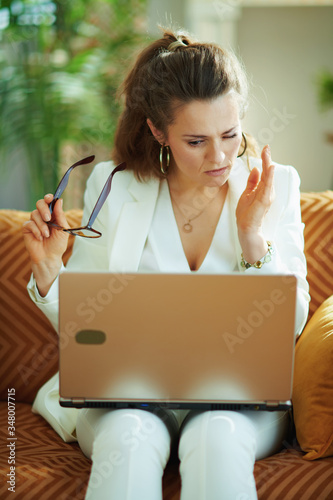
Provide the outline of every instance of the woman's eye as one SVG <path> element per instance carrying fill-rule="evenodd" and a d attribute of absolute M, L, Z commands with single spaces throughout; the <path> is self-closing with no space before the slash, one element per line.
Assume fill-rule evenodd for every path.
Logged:
<path fill-rule="evenodd" d="M 204 141 L 203 139 L 200 139 L 196 140 L 190 141 L 187 143 L 191 146 L 196 147 L 194 146 L 199 146 L 204 143 Z M 223 136 L 222 139 L 231 139 L 236 137 L 239 135 L 236 133 L 232 134 L 234 135 L 227 136 Z"/>

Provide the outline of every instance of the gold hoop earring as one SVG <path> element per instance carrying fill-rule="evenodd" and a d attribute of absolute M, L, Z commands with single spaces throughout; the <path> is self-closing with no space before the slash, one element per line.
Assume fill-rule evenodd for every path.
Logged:
<path fill-rule="evenodd" d="M 241 154 L 240 154 L 236 157 L 239 158 L 244 155 L 245 151 L 246 153 L 247 146 L 247 142 L 245 134 L 242 131 L 242 135 L 244 142 L 244 148 Z"/>
<path fill-rule="evenodd" d="M 169 146 L 167 146 L 161 145 L 160 150 L 159 161 L 160 159 L 160 169 L 163 175 L 167 175 L 168 173 L 170 162 L 170 151 Z M 163 157 L 164 147 L 166 150 L 166 169 L 164 168 L 163 163 Z"/>

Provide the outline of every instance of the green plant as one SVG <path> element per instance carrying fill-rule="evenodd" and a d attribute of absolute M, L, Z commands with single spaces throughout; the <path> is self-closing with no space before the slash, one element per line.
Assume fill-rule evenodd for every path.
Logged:
<path fill-rule="evenodd" d="M 319 73 L 317 77 L 318 93 L 318 97 L 320 106 L 322 110 L 327 110 L 333 108 L 333 73 L 327 70 L 324 70 Z"/>
<path fill-rule="evenodd" d="M 34 206 L 36 199 L 54 190 L 60 176 L 59 165 L 63 144 L 71 144 L 73 149 L 85 143 L 90 154 L 101 146 L 110 151 L 120 106 L 115 97 L 116 91 L 127 67 L 129 58 L 143 41 L 145 0 L 17 0 L 1 2 L 0 17 L 0 67 L 1 75 L 0 98 L 0 167 L 3 177 L 11 167 L 9 159 L 13 151 L 21 150 L 21 157 L 25 162 L 29 175 L 30 209 Z"/>

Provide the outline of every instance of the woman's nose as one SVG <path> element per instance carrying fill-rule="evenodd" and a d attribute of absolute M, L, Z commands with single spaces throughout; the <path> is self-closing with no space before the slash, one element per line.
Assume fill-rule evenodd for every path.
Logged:
<path fill-rule="evenodd" d="M 207 157 L 208 161 L 217 165 L 219 165 L 223 163 L 226 156 L 221 147 L 221 144 L 217 144 L 216 142 L 212 143 L 209 149 Z"/>

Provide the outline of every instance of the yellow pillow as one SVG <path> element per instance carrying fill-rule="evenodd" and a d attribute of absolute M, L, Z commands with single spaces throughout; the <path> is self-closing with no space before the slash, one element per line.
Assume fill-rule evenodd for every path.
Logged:
<path fill-rule="evenodd" d="M 303 457 L 308 460 L 312 460 L 333 455 L 333 294 L 318 308 L 306 326 L 296 345 L 293 390 L 293 408 L 297 439 L 303 451 L 308 453 Z"/>

